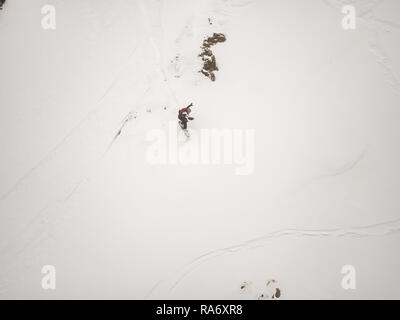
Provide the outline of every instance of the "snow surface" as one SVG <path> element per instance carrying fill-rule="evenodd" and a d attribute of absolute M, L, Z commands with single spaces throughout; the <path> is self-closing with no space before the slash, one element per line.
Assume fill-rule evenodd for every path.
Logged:
<path fill-rule="evenodd" d="M 99 298 L 122 299 L 257 299 L 265 290 L 266 280 L 277 279 L 283 299 L 400 299 L 400 200 L 399 105 L 400 83 L 400 4 L 398 0 L 352 1 L 358 12 L 357 30 L 347 31 L 341 27 L 343 1 L 333 0 L 95 0 L 13 0 L 6 2 L 0 14 L 0 149 L 0 298 L 75 299 Z M 192 131 L 207 128 L 255 129 L 255 169 L 252 175 L 236 176 L 233 165 L 153 166 L 146 161 L 146 134 L 152 129 L 166 129 L 170 121 L 176 121 L 177 110 L 194 101 Z M 225 33 L 228 40 L 213 47 L 219 68 L 214 83 L 200 74 L 201 60 L 198 56 L 203 39 L 215 32 Z M 57 290 L 42 290 L 42 265 L 55 265 L 57 272 Z M 47 4 L 56 6 L 57 30 L 43 30 L 41 8 Z M 341 285 L 343 265 L 353 265 L 357 272 L 357 290 L 344 290 Z M 239 288 L 244 281 L 248 284 L 244 291 Z"/>

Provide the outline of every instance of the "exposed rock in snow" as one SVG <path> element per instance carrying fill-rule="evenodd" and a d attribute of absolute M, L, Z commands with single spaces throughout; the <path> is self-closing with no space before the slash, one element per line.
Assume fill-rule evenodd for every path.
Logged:
<path fill-rule="evenodd" d="M 213 36 L 209 37 L 203 41 L 202 50 L 199 56 L 202 58 L 203 63 L 203 67 L 201 73 L 208 77 L 213 81 L 217 80 L 214 72 L 219 70 L 217 65 L 216 58 L 211 49 L 211 47 L 219 43 L 226 41 L 226 35 L 218 33 L 214 33 Z"/>

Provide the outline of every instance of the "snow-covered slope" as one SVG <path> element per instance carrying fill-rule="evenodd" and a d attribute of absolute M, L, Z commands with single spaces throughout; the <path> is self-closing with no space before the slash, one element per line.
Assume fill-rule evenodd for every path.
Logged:
<path fill-rule="evenodd" d="M 359 15 L 356 30 L 345 30 L 341 27 L 343 2 L 334 0 L 167 0 L 104 0 L 34 1 L 15 0 L 6 2 L 0 14 L 0 123 L 0 298 L 120 298 L 124 299 L 159 298 L 211 298 L 256 299 L 268 289 L 265 284 L 270 279 L 277 280 L 283 299 L 346 298 L 400 298 L 399 280 L 400 255 L 398 250 L 400 225 L 398 128 L 400 81 L 399 4 L 397 0 L 353 2 Z M 236 165 L 152 165 L 147 158 L 149 147 L 148 135 L 154 128 L 167 132 L 171 121 L 176 121 L 177 110 L 194 101 L 193 115 L 197 118 L 190 125 L 193 134 L 204 129 L 255 129 L 254 173 L 246 175 L 235 175 Z M 219 69 L 214 83 L 201 74 L 201 41 L 215 33 L 224 33 L 228 40 L 213 47 Z M 55 265 L 57 272 L 57 290 L 43 290 L 41 269 L 43 265 Z M 344 290 L 341 285 L 344 265 L 353 265 L 357 273 L 357 290 Z M 56 30 L 43 30 L 41 8 L 49 3 L 56 9 Z M 179 146 L 195 146 L 196 139 L 186 141 L 180 135 Z"/>

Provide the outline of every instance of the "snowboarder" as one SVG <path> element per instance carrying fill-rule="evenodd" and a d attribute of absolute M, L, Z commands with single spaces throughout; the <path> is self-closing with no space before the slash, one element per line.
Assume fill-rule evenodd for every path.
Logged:
<path fill-rule="evenodd" d="M 192 103 L 187 107 L 179 110 L 178 119 L 180 120 L 179 123 L 179 124 L 183 130 L 187 130 L 187 125 L 188 121 L 190 121 L 194 120 L 194 118 L 189 116 L 191 112 L 191 108 L 193 105 L 193 103 Z"/>
<path fill-rule="evenodd" d="M 4 9 L 3 8 L 3 6 L 6 0 L 0 0 L 0 10 Z"/>

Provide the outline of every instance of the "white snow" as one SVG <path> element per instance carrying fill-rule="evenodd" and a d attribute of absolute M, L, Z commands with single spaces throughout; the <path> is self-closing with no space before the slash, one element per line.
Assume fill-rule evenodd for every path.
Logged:
<path fill-rule="evenodd" d="M 68 299 L 72 298 L 149 299 L 256 299 L 267 290 L 265 283 L 271 279 L 277 280 L 283 299 L 341 299 L 400 298 L 400 249 L 399 151 L 400 37 L 400 5 L 398 1 L 352 1 L 358 12 L 357 30 L 344 30 L 341 25 L 343 1 L 333 0 L 112 0 L 31 0 L 6 1 L 0 16 L 0 151 L 0 298 Z M 170 121 L 176 121 L 177 111 L 191 102 L 195 104 L 189 129 L 255 129 L 255 170 L 251 175 L 235 175 L 235 165 L 151 165 L 145 158 L 150 144 L 145 137 L 151 129 L 167 130 Z M 213 83 L 201 74 L 200 44 L 215 32 L 225 34 L 228 40 L 213 47 L 219 69 Z M 41 8 L 48 3 L 56 8 L 57 30 L 43 30 Z M 55 265 L 57 273 L 57 290 L 42 290 L 43 265 Z M 353 265 L 357 273 L 357 290 L 344 290 L 341 285 L 344 265 Z M 245 290 L 239 289 L 243 282 L 249 283 Z"/>

